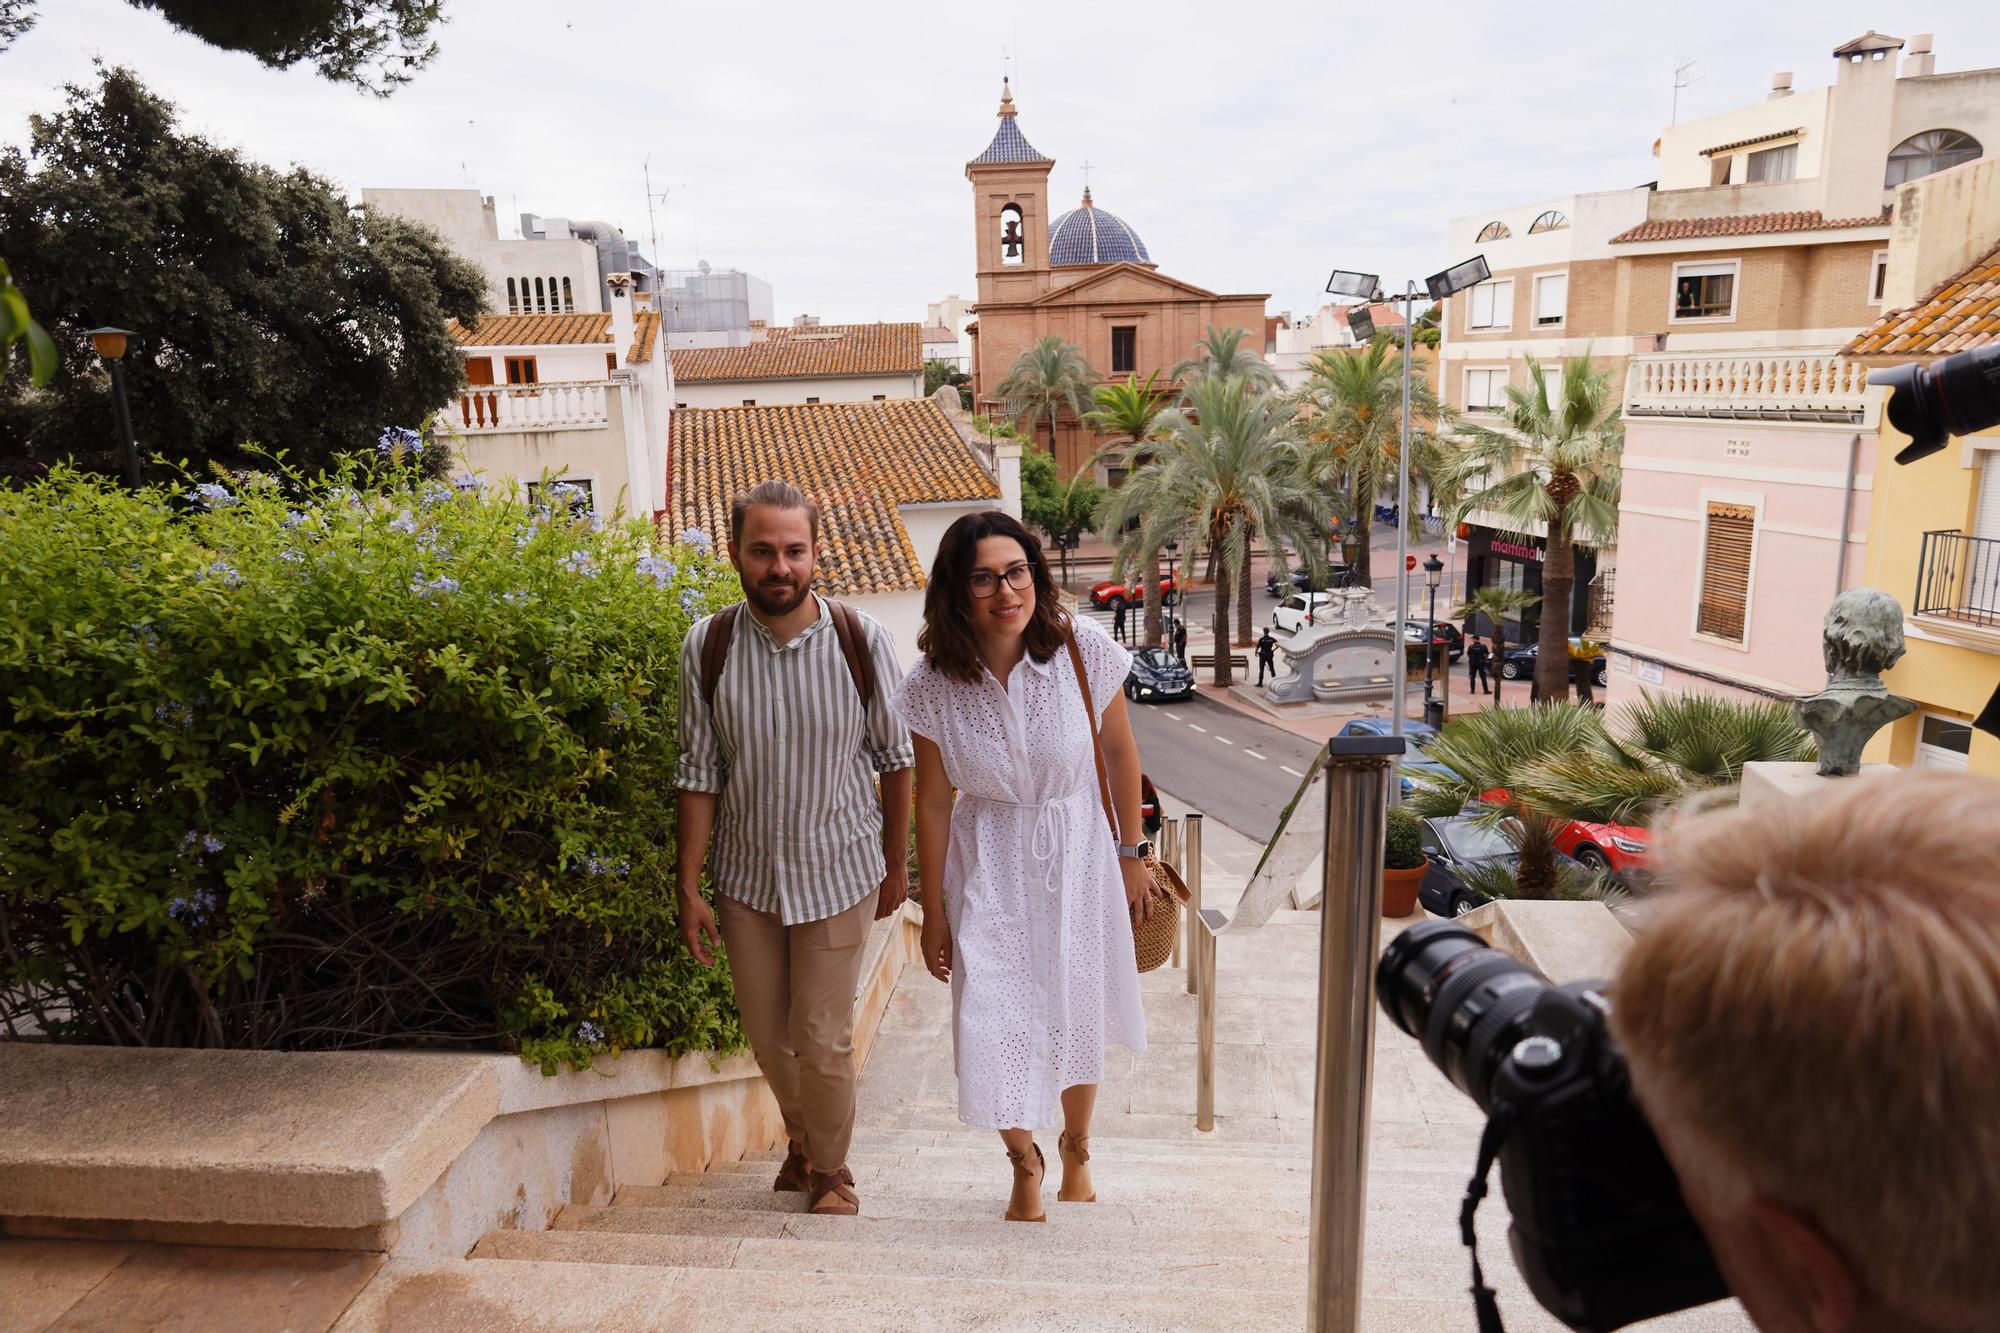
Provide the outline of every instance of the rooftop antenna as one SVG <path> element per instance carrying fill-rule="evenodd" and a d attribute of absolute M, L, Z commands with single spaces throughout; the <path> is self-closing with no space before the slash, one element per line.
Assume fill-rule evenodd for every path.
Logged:
<path fill-rule="evenodd" d="M 1669 125 L 1677 124 L 1678 108 L 1678 100 L 1681 91 L 1699 80 L 1701 76 L 1693 76 L 1689 73 L 1698 62 L 1697 58 L 1681 57 L 1674 68 L 1672 112 Z"/>

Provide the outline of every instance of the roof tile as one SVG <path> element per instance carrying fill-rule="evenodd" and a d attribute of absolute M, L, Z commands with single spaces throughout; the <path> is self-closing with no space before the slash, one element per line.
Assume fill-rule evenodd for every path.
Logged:
<path fill-rule="evenodd" d="M 1888 223 L 1887 209 L 1875 216 L 1828 220 L 1817 210 L 1808 210 L 1741 215 L 1649 220 L 1612 237 L 1611 244 L 1825 230 L 1882 226 Z"/>
<path fill-rule="evenodd" d="M 822 527 L 819 581 L 823 591 L 842 596 L 923 589 L 924 568 L 897 511 L 898 504 L 997 501 L 999 489 L 938 405 L 927 398 L 873 402 L 677 410 L 673 415 L 674 479 L 669 532 L 696 526 L 715 535 L 728 532 L 731 497 L 763 480 L 780 477 L 800 487 L 820 506 Z"/>
<path fill-rule="evenodd" d="M 453 320 L 449 327 L 455 341 L 462 347 L 503 347 L 611 344 L 609 312 L 577 312 L 560 314 L 495 314 L 482 316 L 469 327 Z M 635 338 L 626 358 L 630 363 L 643 363 L 651 360 L 657 336 L 658 315 L 650 310 L 634 312 Z"/>
<path fill-rule="evenodd" d="M 913 374 L 922 372 L 921 325 L 913 322 L 769 328 L 767 339 L 739 347 L 683 348 L 669 352 L 675 379 L 681 383 Z"/>
<path fill-rule="evenodd" d="M 2000 342 L 2000 242 L 1981 259 L 1938 286 L 1911 307 L 1888 312 L 1850 342 L 1843 354 L 1859 356 L 1944 355 Z"/>

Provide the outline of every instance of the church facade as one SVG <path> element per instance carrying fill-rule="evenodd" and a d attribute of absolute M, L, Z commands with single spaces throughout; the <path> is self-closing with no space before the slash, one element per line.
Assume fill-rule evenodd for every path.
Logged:
<path fill-rule="evenodd" d="M 1160 273 L 1138 233 L 1120 217 L 1096 206 L 1086 186 L 1080 206 L 1051 218 L 1047 180 L 1055 162 L 1032 147 L 1019 127 L 1011 91 L 1003 85 L 998 127 L 989 146 L 965 166 L 974 198 L 978 297 L 971 333 L 973 391 L 981 412 L 1003 412 L 997 388 L 1022 352 L 1052 334 L 1079 348 L 1103 382 L 1123 382 L 1129 373 L 1143 382 L 1156 370 L 1164 386 L 1174 365 L 1192 355 L 1206 328 L 1243 329 L 1247 347 L 1263 354 L 1267 294 L 1221 294 Z M 1085 467 L 1104 439 L 1065 411 L 1057 424 L 1054 457 L 1064 478 Z M 1046 420 L 1034 432 L 1044 447 L 1050 442 Z"/>

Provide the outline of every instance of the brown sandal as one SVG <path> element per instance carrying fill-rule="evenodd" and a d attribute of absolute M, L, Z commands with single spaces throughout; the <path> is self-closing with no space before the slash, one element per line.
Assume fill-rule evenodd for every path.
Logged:
<path fill-rule="evenodd" d="M 821 1215 L 852 1216 L 859 1214 L 858 1196 L 853 1188 L 853 1177 L 849 1170 L 845 1167 L 831 1173 L 811 1170 L 808 1212 Z"/>
<path fill-rule="evenodd" d="M 779 1171 L 772 1187 L 774 1192 L 806 1192 L 809 1188 L 809 1167 L 806 1157 L 795 1142 L 788 1144 L 788 1154 Z"/>
<path fill-rule="evenodd" d="M 1036 1167 L 1032 1170 L 1027 1167 L 1027 1153 L 1009 1150 L 1006 1155 L 1012 1164 L 1015 1177 L 1015 1194 L 1010 1201 L 1004 1220 L 1024 1222 L 1046 1222 L 1046 1214 L 1043 1210 L 1032 1216 L 1017 1214 L 1014 1200 L 1018 1197 L 1023 1184 L 1032 1179 L 1034 1183 L 1034 1197 L 1038 1206 L 1040 1201 L 1040 1187 L 1046 1173 L 1046 1163 L 1040 1148 L 1031 1141 Z"/>
<path fill-rule="evenodd" d="M 1058 1194 L 1059 1201 L 1093 1203 L 1098 1200 L 1094 1190 L 1085 1198 L 1072 1198 L 1066 1191 L 1069 1172 L 1074 1167 L 1080 1167 L 1090 1161 L 1090 1155 L 1087 1148 L 1089 1136 L 1079 1136 L 1064 1132 L 1059 1136 L 1058 1145 L 1060 1155 L 1065 1167 L 1065 1182 Z"/>

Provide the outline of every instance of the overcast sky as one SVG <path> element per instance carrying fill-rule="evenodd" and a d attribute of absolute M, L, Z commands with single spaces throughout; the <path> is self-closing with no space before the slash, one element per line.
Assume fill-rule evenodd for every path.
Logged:
<path fill-rule="evenodd" d="M 592 0 L 446 0 L 439 59 L 387 101 L 208 48 L 120 0 L 42 0 L 39 25 L 0 57 L 0 141 L 24 142 L 28 113 L 56 108 L 64 81 L 90 81 L 92 59 L 127 64 L 181 108 L 184 125 L 274 165 L 301 164 L 347 187 L 475 187 L 495 197 L 506 235 L 520 212 L 611 220 L 642 243 L 650 231 L 642 165 L 650 158 L 661 263 L 745 268 L 773 284 L 777 317 L 813 312 L 828 321 L 921 319 L 926 301 L 975 292 L 970 188 L 962 168 L 991 138 L 1003 62 L 1011 58 L 1021 129 L 1055 164 L 1050 184 L 1054 212 L 1076 203 L 1088 160 L 1095 201 L 1133 224 L 1163 272 L 1224 292 L 1271 292 L 1270 309 L 1311 310 L 1333 266 L 1420 278 L 1443 267 L 1450 218 L 1561 193 L 1633 186 L 1655 178 L 1651 144 L 1672 113 L 1675 64 L 1695 60 L 1679 100 L 1682 121 L 1763 98 L 1771 72 L 1791 69 L 1801 92 L 1832 80 L 1832 48 L 1872 27 L 1935 34 L 1941 72 L 2000 65 L 2000 30 L 1991 1 L 1684 0 L 1635 8 L 1593 3 L 1198 3 L 820 4 L 653 5 Z"/>

